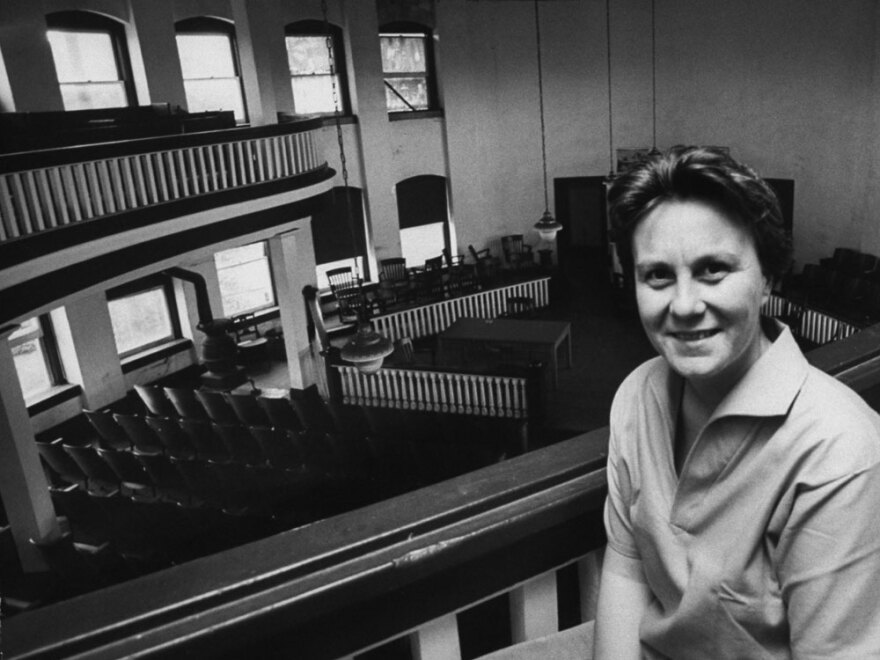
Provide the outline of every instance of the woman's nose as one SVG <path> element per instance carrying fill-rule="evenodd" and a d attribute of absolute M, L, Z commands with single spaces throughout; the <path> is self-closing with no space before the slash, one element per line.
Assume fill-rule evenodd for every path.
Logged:
<path fill-rule="evenodd" d="M 705 304 L 700 294 L 700 287 L 694 282 L 688 280 L 684 280 L 676 283 L 672 299 L 670 305 L 670 310 L 673 315 L 684 317 L 698 315 L 704 313 L 706 308 Z"/>

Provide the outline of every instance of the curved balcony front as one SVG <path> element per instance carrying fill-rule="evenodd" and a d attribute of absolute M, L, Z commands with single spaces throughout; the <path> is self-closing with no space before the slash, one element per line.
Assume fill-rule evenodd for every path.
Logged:
<path fill-rule="evenodd" d="M 196 133 L 0 155 L 0 307 L 4 321 L 15 319 L 92 286 L 206 246 L 275 227 L 312 214 L 322 203 L 334 173 L 317 147 L 316 134 L 322 125 L 319 119 L 277 125 Z"/>

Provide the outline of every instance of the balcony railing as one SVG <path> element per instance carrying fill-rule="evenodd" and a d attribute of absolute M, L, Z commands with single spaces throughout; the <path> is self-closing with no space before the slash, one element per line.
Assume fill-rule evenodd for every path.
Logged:
<path fill-rule="evenodd" d="M 541 277 L 532 280 L 505 285 L 475 293 L 372 317 L 373 325 L 378 332 L 394 340 L 404 337 L 417 338 L 439 334 L 461 317 L 496 318 L 505 314 L 507 310 L 507 298 L 512 297 L 530 297 L 534 300 L 536 308 L 546 307 L 549 303 L 549 277 Z"/>
<path fill-rule="evenodd" d="M 524 419 L 529 416 L 528 387 L 528 377 L 441 371 L 426 369 L 406 369 L 386 367 L 371 375 L 360 373 L 356 367 L 344 365 L 333 365 L 340 377 L 343 403 L 353 405 L 470 415 Z"/>
<path fill-rule="evenodd" d="M 820 346 L 830 342 L 845 339 L 858 332 L 861 328 L 854 324 L 835 317 L 824 312 L 796 303 L 776 294 L 771 294 L 768 300 L 763 307 L 762 312 L 770 316 L 786 318 L 793 323 L 792 332 L 816 346 Z"/>
<path fill-rule="evenodd" d="M 499 593 L 512 592 L 511 605 L 520 621 L 555 600 L 546 586 L 556 568 L 580 561 L 604 543 L 601 514 L 605 491 L 605 452 L 608 429 L 601 429 L 402 496 L 65 602 L 17 615 L 4 622 L 3 638 L 5 658 L 209 657 L 301 657 L 315 660 L 346 657 L 396 637 L 408 635 L 421 658 L 459 658 L 455 613 Z M 875 394 L 880 382 L 880 326 L 870 327 L 846 340 L 821 347 L 808 355 L 811 362 L 864 394 Z"/>
<path fill-rule="evenodd" d="M 0 156 L 0 240 L 7 240 L 82 221 L 200 195 L 282 179 L 315 171 L 327 165 L 316 147 L 315 134 L 321 125 L 319 119 L 302 122 L 70 147 Z"/>

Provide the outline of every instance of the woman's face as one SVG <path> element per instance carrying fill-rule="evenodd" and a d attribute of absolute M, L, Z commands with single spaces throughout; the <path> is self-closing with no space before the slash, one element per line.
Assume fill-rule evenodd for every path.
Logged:
<path fill-rule="evenodd" d="M 638 223 L 632 237 L 637 300 L 640 317 L 650 341 L 675 371 L 684 377 L 696 390 L 723 396 L 755 362 L 768 344 L 760 328 L 760 307 L 769 294 L 769 283 L 763 274 L 753 240 L 748 231 L 715 207 L 699 201 L 671 200 L 662 203 Z"/>

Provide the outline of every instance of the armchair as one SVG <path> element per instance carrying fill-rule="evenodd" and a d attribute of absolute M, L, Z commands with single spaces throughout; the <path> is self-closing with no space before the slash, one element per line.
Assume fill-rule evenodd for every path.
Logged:
<path fill-rule="evenodd" d="M 354 277 L 351 266 L 347 266 L 327 271 L 327 275 L 331 290 L 337 302 L 337 307 L 340 321 L 344 323 L 356 322 L 365 303 L 361 280 Z"/>
<path fill-rule="evenodd" d="M 384 296 L 394 302 L 404 302 L 412 299 L 413 285 L 406 264 L 405 258 L 389 258 L 380 261 L 379 287 Z"/>
<path fill-rule="evenodd" d="M 523 234 L 506 235 L 501 238 L 503 252 L 507 267 L 514 270 L 520 270 L 529 268 L 534 266 L 534 258 L 531 245 L 525 243 Z"/>
<path fill-rule="evenodd" d="M 478 251 L 472 245 L 468 245 L 468 249 L 473 259 L 479 284 L 484 287 L 488 285 L 496 277 L 499 266 L 499 260 L 491 254 L 490 248 L 486 248 Z"/>

